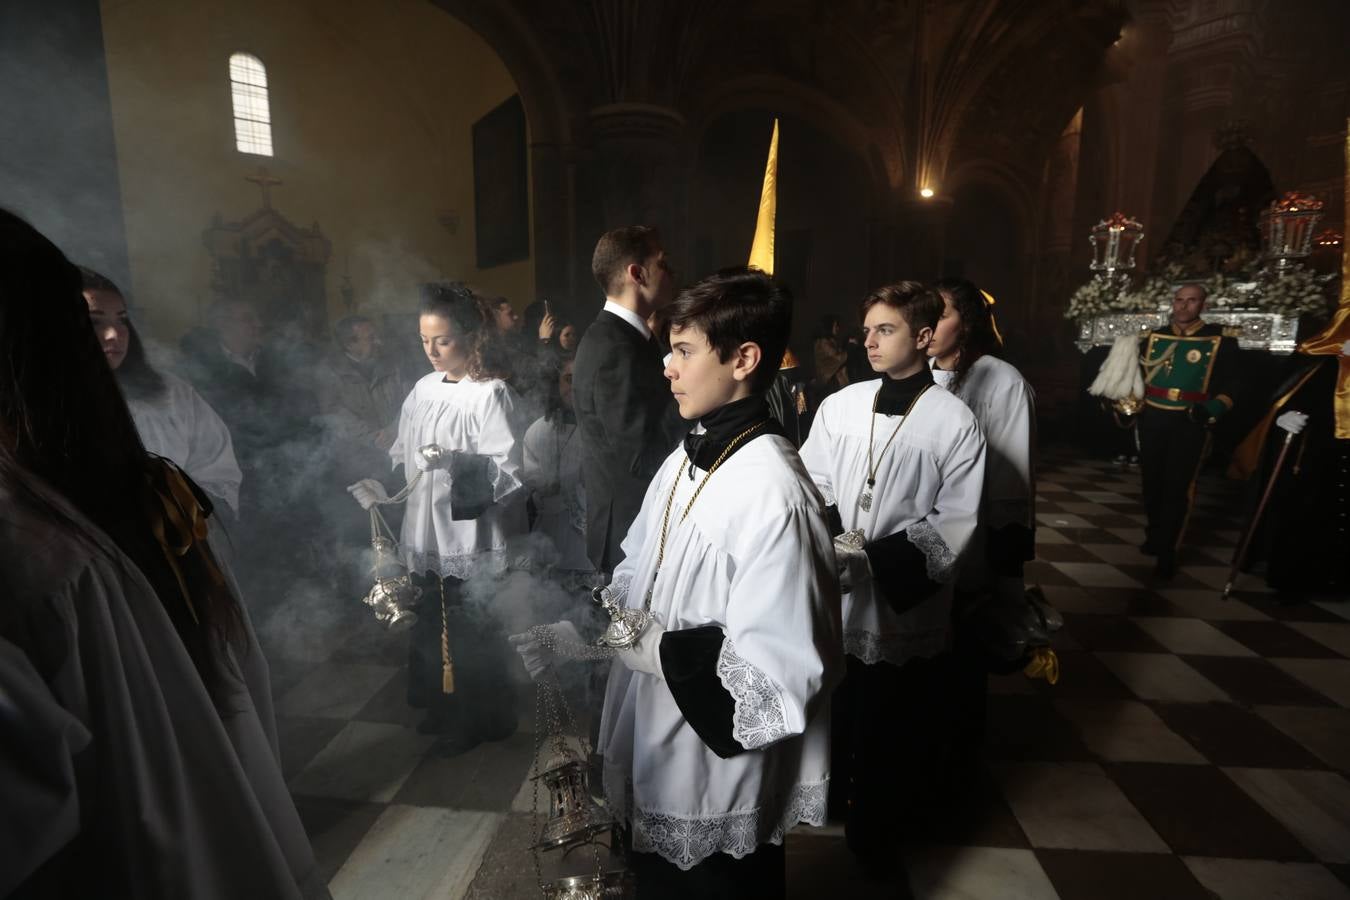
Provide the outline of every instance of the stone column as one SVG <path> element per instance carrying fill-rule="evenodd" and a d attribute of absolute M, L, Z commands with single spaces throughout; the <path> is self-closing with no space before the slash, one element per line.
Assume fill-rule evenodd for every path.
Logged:
<path fill-rule="evenodd" d="M 530 148 L 533 206 L 533 253 L 535 260 L 536 296 L 556 301 L 565 300 L 572 293 L 575 276 L 575 259 L 578 254 L 574 186 L 574 162 L 564 148 L 557 144 L 532 144 Z"/>
<path fill-rule="evenodd" d="M 632 224 L 649 224 L 660 229 L 673 264 L 678 268 L 690 265 L 687 226 L 688 193 L 685 119 L 669 107 L 640 103 L 614 103 L 592 109 L 589 115 L 590 139 L 582 181 L 589 196 L 579 196 L 580 221 L 586 223 L 578 232 L 578 255 L 588 258 L 595 239 L 606 229 Z"/>

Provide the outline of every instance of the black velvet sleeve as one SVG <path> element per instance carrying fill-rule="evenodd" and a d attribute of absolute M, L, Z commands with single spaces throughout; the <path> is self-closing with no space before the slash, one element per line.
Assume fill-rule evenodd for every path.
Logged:
<path fill-rule="evenodd" d="M 484 455 L 453 451 L 451 457 L 450 471 L 451 481 L 451 494 L 450 503 L 452 520 L 469 520 L 477 518 L 493 505 L 495 496 L 494 485 L 496 468 L 491 458 Z"/>
<path fill-rule="evenodd" d="M 841 516 L 836 505 L 831 505 L 825 508 L 826 523 L 831 537 L 836 537 L 844 533 L 844 529 Z"/>
<path fill-rule="evenodd" d="M 925 556 L 909 539 L 905 531 L 900 532 L 869 542 L 865 548 L 874 580 L 886 601 L 896 613 L 903 613 L 934 594 L 941 588 L 941 584 L 930 579 L 927 574 L 927 562 Z"/>
<path fill-rule="evenodd" d="M 1034 539 L 1034 530 L 1019 524 L 1009 524 L 999 528 L 991 528 L 987 530 L 986 553 L 986 561 L 992 573 L 999 576 L 1021 577 L 1024 573 L 1024 563 L 1035 558 Z"/>
<path fill-rule="evenodd" d="M 663 676 L 684 718 L 709 748 L 721 758 L 730 758 L 746 751 L 733 737 L 734 700 L 722 685 L 716 671 L 724 637 L 722 630 L 716 626 L 703 626 L 695 628 L 664 632 L 660 648 L 660 653 Z"/>

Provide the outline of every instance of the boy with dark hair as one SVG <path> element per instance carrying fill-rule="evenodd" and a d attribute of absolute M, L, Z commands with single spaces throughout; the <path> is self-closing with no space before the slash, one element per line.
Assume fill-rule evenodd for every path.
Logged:
<path fill-rule="evenodd" d="M 656 323 L 673 350 L 665 373 L 683 418 L 701 426 L 661 466 L 627 535 L 609 590 L 623 605 L 648 611 L 652 619 L 631 649 L 620 650 L 609 676 L 597 749 L 604 758 L 607 801 L 630 828 L 639 899 L 785 897 L 784 833 L 798 822 L 824 823 L 829 764 L 827 696 L 841 673 L 839 596 L 823 501 L 763 398 L 784 351 L 791 322 L 791 298 L 767 275 L 749 268 L 720 271 L 683 292 Z M 560 624 L 513 638 L 533 675 L 544 671 L 553 657 L 547 646 L 580 640 L 571 626 Z"/>
<path fill-rule="evenodd" d="M 899 810 L 912 810 L 918 788 L 935 762 L 931 736 L 938 724 L 936 679 L 931 659 L 949 648 L 952 584 L 958 560 L 975 530 L 983 482 L 985 445 L 973 414 L 958 397 L 934 387 L 926 353 L 944 306 L 940 297 L 915 282 L 904 282 L 874 290 L 862 303 L 866 354 L 872 369 L 884 377 L 845 387 L 823 401 L 800 455 L 826 502 L 837 506 L 842 532 L 835 541 L 841 580 L 847 677 L 834 699 L 834 800 L 848 799 L 846 834 L 850 848 L 868 863 L 882 863 Z"/>

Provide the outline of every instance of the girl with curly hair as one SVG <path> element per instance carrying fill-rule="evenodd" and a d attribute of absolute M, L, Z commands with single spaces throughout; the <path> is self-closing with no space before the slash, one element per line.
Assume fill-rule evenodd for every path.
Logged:
<path fill-rule="evenodd" d="M 509 542 L 528 533 L 522 466 L 523 431 L 518 396 L 506 385 L 488 309 L 466 286 L 456 283 L 424 286 L 418 326 L 424 351 L 433 371 L 419 380 L 403 403 L 396 440 L 389 451 L 393 464 L 418 479 L 407 499 L 400 544 L 404 559 L 422 591 L 410 644 L 408 703 L 429 712 L 419 731 L 439 736 L 438 750 L 444 755 L 460 754 L 483 740 L 501 740 L 515 731 L 514 705 L 501 700 L 509 681 L 505 668 L 509 652 L 501 631 L 487 609 L 464 602 L 465 582 L 493 577 L 506 571 Z M 366 510 L 389 499 L 382 483 L 367 478 L 347 489 Z"/>

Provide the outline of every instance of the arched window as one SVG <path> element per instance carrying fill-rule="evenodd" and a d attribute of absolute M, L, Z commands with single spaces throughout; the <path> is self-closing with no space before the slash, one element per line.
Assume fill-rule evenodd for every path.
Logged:
<path fill-rule="evenodd" d="M 237 150 L 241 152 L 270 157 L 273 153 L 268 92 L 266 70 L 261 61 L 253 55 L 235 52 L 230 58 L 230 74 L 234 123 Z"/>

